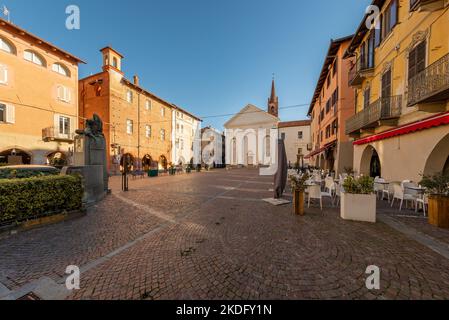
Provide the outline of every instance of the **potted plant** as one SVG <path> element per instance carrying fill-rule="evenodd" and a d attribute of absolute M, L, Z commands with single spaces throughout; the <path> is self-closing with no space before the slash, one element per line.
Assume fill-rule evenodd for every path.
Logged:
<path fill-rule="evenodd" d="M 356 178 L 349 176 L 344 180 L 343 189 L 341 193 L 341 218 L 345 220 L 358 221 L 376 223 L 376 195 L 374 192 L 374 179 L 370 177 L 364 176 Z"/>
<path fill-rule="evenodd" d="M 429 223 L 435 226 L 442 228 L 449 228 L 449 175 L 445 175 L 441 173 L 439 174 L 427 176 L 425 175 L 420 183 L 425 189 L 428 196 L 429 204 L 428 217 L 429 215 Z"/>
<path fill-rule="evenodd" d="M 293 197 L 293 201 L 294 213 L 297 215 L 303 216 L 305 212 L 304 208 L 305 198 L 305 191 L 307 188 L 307 181 L 308 181 L 310 177 L 308 174 L 304 174 L 301 176 L 293 175 L 289 176 L 290 184 L 292 189 Z"/>

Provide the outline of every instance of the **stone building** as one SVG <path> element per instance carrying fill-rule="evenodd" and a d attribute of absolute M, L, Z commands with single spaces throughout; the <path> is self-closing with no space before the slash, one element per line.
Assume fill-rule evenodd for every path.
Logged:
<path fill-rule="evenodd" d="M 79 81 L 79 113 L 81 118 L 90 118 L 95 112 L 102 118 L 105 124 L 104 131 L 108 148 L 108 167 L 111 174 L 117 174 L 119 170 L 120 159 L 125 154 L 130 154 L 133 158 L 136 167 L 143 168 L 151 166 L 166 169 L 172 161 L 172 113 L 177 107 L 140 86 L 138 77 L 134 76 L 132 81 L 125 78 L 122 68 L 123 56 L 111 47 L 101 49 L 103 65 L 102 71 Z"/>
<path fill-rule="evenodd" d="M 311 122 L 310 120 L 303 120 L 299 121 L 282 122 L 278 125 L 280 137 L 284 140 L 287 156 L 287 160 L 290 167 L 294 167 L 298 166 L 302 167 L 306 167 L 309 165 L 309 161 L 305 157 L 312 149 L 311 130 L 310 126 Z"/>
<path fill-rule="evenodd" d="M 349 73 L 349 81 L 356 95 L 354 107 L 357 113 L 346 122 L 346 133 L 354 139 L 354 170 L 362 174 L 383 177 L 390 181 L 412 180 L 419 183 L 422 174 L 432 174 L 445 171 L 449 175 L 449 6 L 449 1 L 439 0 L 419 1 L 415 0 L 403 1 L 394 0 L 382 1 L 376 0 L 372 3 L 380 7 L 380 18 L 374 28 L 368 29 L 365 23 L 367 16 L 363 17 L 360 25 L 348 48 L 346 56 L 355 62 Z"/>
<path fill-rule="evenodd" d="M 73 150 L 73 143 L 74 133 L 78 125 L 78 64 L 83 63 L 80 59 L 69 53 L 17 26 L 0 18 L 0 164 L 45 164 L 52 163 L 56 160 L 66 163 L 70 163 Z"/>

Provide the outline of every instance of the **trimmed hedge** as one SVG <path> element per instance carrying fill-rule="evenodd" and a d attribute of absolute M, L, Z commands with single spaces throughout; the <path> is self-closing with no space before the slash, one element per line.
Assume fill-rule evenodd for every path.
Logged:
<path fill-rule="evenodd" d="M 35 169 L 19 169 L 1 168 L 0 166 L 0 179 L 19 179 L 37 177 L 51 176 L 58 175 L 60 174 L 60 170 L 56 169 L 58 168 L 43 170 Z"/>
<path fill-rule="evenodd" d="M 0 225 L 9 222 L 19 222 L 27 220 L 81 209 L 82 205 L 83 190 L 82 181 L 80 176 L 68 175 L 70 176 L 55 176 L 37 177 L 21 179 L 0 180 Z"/>

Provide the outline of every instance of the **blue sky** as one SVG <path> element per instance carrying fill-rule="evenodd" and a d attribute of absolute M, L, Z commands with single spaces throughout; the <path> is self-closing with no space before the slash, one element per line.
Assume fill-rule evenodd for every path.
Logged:
<path fill-rule="evenodd" d="M 236 113 L 249 102 L 265 109 L 270 91 L 272 73 L 276 74 L 277 89 L 281 108 L 310 102 L 330 39 L 342 37 L 354 33 L 370 0 L 180 0 L 71 0 L 2 0 L 0 4 L 4 4 L 10 9 L 12 22 L 78 56 L 89 64 L 80 66 L 80 77 L 98 72 L 101 67 L 100 49 L 109 44 L 124 55 L 123 70 L 130 80 L 134 74 L 139 75 L 141 85 L 159 96 L 185 108 L 198 116 L 205 116 Z M 78 5 L 81 11 L 81 30 L 70 31 L 65 28 L 65 8 L 72 4 Z M 282 110 L 280 116 L 283 121 L 306 118 L 307 107 Z M 229 118 L 206 118 L 203 125 L 212 125 L 220 129 Z"/>

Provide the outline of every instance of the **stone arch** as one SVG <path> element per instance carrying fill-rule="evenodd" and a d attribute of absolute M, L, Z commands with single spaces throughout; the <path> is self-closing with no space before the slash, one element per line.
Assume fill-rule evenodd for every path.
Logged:
<path fill-rule="evenodd" d="M 167 158 L 163 155 L 161 155 L 159 159 L 159 165 L 161 169 L 166 170 L 167 170 L 168 166 L 168 162 Z"/>
<path fill-rule="evenodd" d="M 426 161 L 423 174 L 426 175 L 430 175 L 445 172 L 449 174 L 449 134 L 445 135 L 436 145 L 430 154 Z"/>
<path fill-rule="evenodd" d="M 0 152 L 0 163 L 19 164 L 23 164 L 27 165 L 31 164 L 32 160 L 32 153 L 23 148 L 19 147 L 10 147 Z M 21 157 L 22 159 L 19 158 Z"/>
<path fill-rule="evenodd" d="M 367 145 L 362 154 L 360 162 L 360 174 L 367 176 L 375 177 L 377 176 L 382 177 L 382 166 L 380 158 L 378 153 L 376 149 L 371 145 Z"/>
<path fill-rule="evenodd" d="M 180 156 L 178 160 L 178 163 L 176 164 L 181 165 L 186 165 L 187 163 L 184 157 L 182 156 Z"/>
<path fill-rule="evenodd" d="M 47 163 L 48 165 L 57 166 L 66 166 L 68 161 L 67 156 L 64 152 L 60 151 L 51 151 L 53 152 L 49 152 L 46 156 Z"/>

